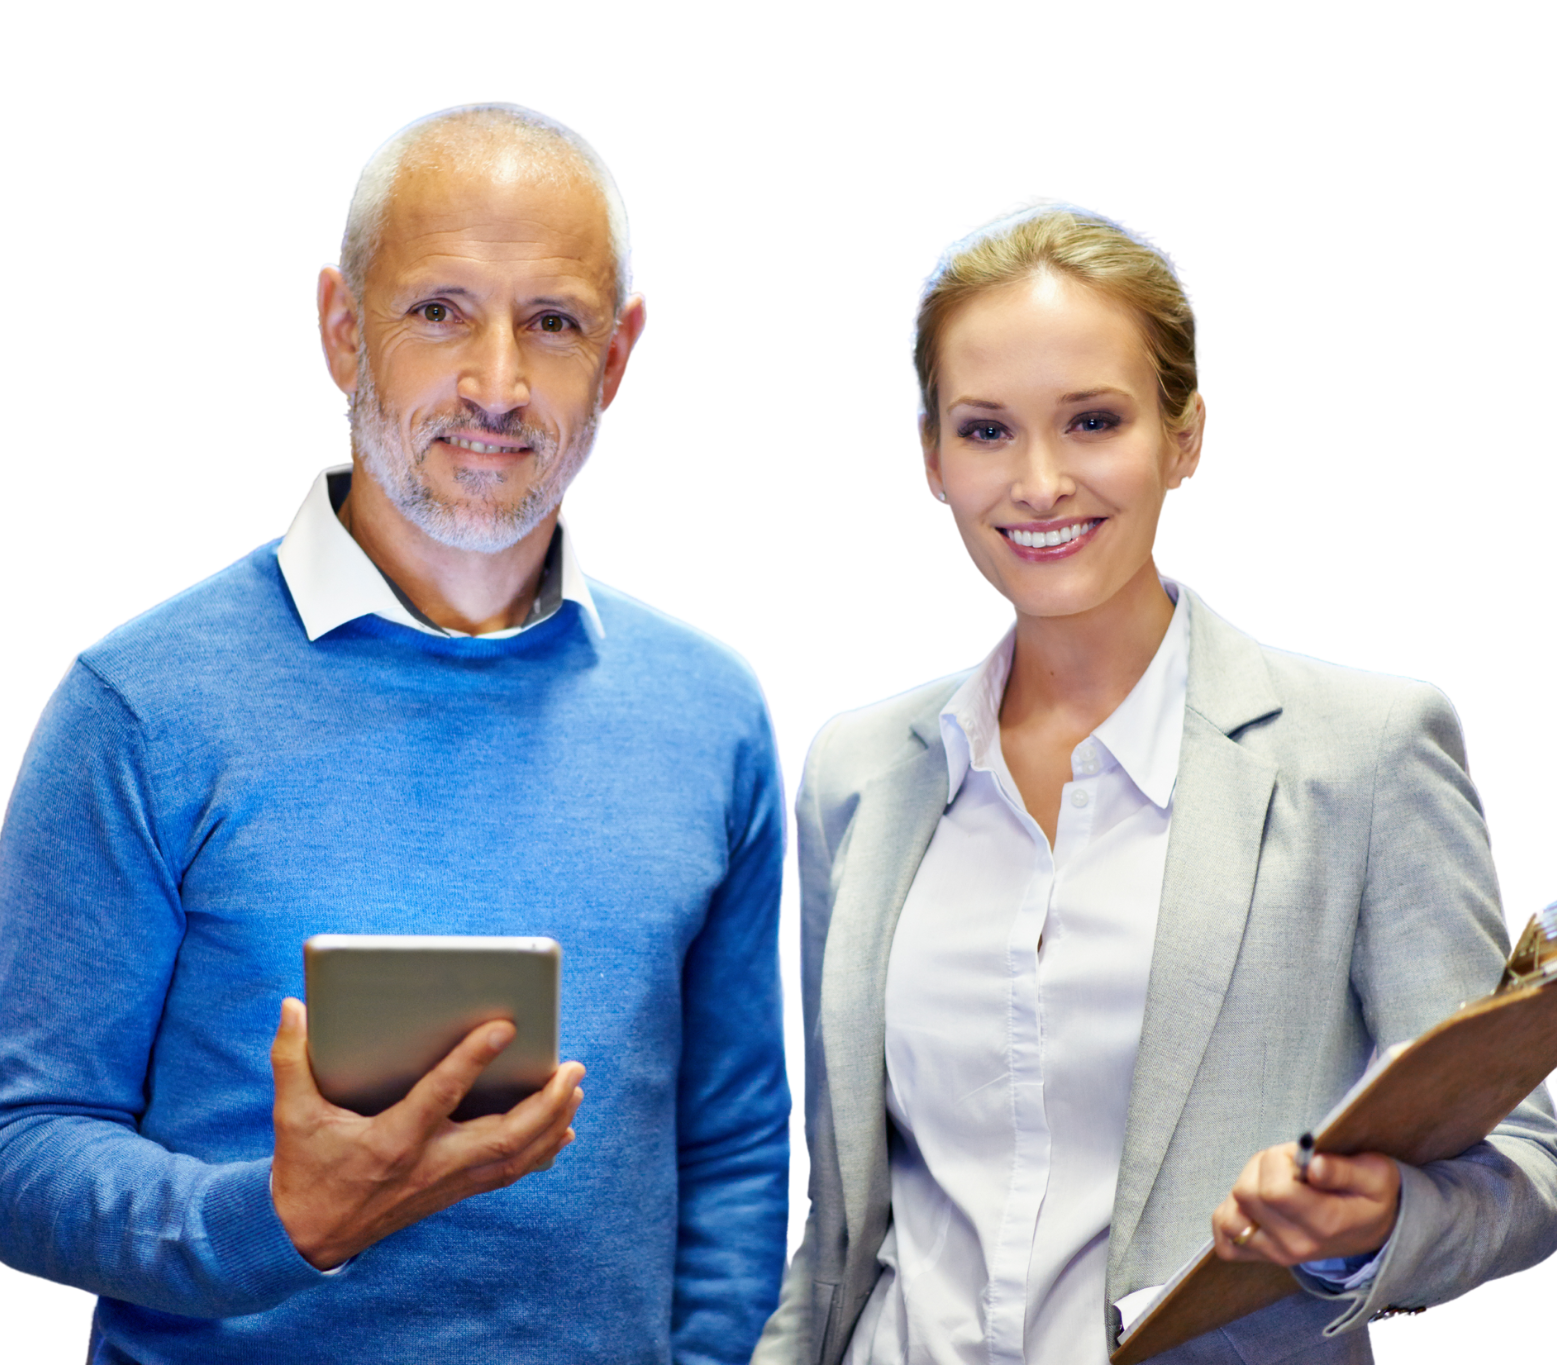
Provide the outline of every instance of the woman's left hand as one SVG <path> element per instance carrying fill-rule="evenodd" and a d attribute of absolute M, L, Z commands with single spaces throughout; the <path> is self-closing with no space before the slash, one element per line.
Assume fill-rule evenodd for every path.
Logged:
<path fill-rule="evenodd" d="M 1306 1181 L 1298 1174 L 1296 1144 L 1290 1143 L 1264 1150 L 1249 1161 L 1230 1194 L 1212 1215 L 1216 1254 L 1224 1260 L 1272 1262 L 1287 1267 L 1310 1261 L 1372 1253 L 1382 1247 L 1392 1232 L 1398 1212 L 1401 1183 L 1399 1169 L 1392 1159 L 1372 1153 L 1349 1157 L 1317 1155 L 1310 1160 Z"/>

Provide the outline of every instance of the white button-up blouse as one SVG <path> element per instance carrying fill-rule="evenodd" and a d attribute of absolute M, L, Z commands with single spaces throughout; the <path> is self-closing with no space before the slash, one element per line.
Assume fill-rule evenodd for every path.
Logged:
<path fill-rule="evenodd" d="M 1181 602 L 1150 666 L 1122 705 L 1072 752 L 1072 779 L 1064 787 L 1053 850 L 1026 808 L 1002 757 L 998 716 L 1015 643 L 1013 631 L 953 696 L 939 717 L 948 759 L 950 800 L 907 896 L 891 947 L 885 1001 L 893 1224 L 880 1254 L 884 1271 L 854 1333 L 845 1365 L 933 1365 L 1062 1360 L 1069 1365 L 1103 1365 L 1107 1355 L 1103 1308 L 1108 1233 L 1163 879 L 1188 680 L 1187 622 Z"/>

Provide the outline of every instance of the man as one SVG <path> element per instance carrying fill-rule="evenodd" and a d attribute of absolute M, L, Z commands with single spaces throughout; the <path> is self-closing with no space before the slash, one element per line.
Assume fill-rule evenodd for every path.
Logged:
<path fill-rule="evenodd" d="M 0 841 L 0 1253 L 10 1265 L 98 1292 L 93 1362 L 745 1361 L 775 1297 L 783 1256 L 787 1138 L 775 949 L 783 806 L 766 709 L 750 673 L 720 646 L 583 577 L 558 511 L 644 324 L 644 302 L 628 293 L 626 223 L 611 177 L 581 139 L 545 118 L 507 105 L 454 110 L 411 126 L 373 157 L 353 199 L 339 268 L 321 273 L 318 316 L 330 375 L 350 399 L 352 465 L 321 475 L 288 534 L 86 650 L 49 704 L 22 767 Z M 565 946 L 562 1043 L 590 1068 L 586 1107 L 575 1062 L 509 1113 L 458 1124 L 447 1118 L 479 1071 L 513 1037 L 510 1024 L 480 1027 L 396 1107 L 368 1120 L 326 1103 L 309 1071 L 301 990 L 302 940 L 326 932 L 552 935 Z"/>

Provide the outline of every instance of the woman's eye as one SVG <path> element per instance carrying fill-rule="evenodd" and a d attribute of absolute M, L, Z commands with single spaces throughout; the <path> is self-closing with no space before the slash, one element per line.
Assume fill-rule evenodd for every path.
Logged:
<path fill-rule="evenodd" d="M 558 333 L 567 329 L 567 320 L 559 314 L 547 314 L 540 317 L 539 324 L 541 329 L 548 332 Z"/>
<path fill-rule="evenodd" d="M 1118 426 L 1120 420 L 1112 413 L 1086 413 L 1073 420 L 1072 428 L 1084 432 L 1093 433 L 1109 431 Z"/>
<path fill-rule="evenodd" d="M 983 442 L 998 441 L 1005 433 L 1004 428 L 997 423 L 989 422 L 968 423 L 961 428 L 959 433 L 963 438 Z"/>
<path fill-rule="evenodd" d="M 452 315 L 448 306 L 440 303 L 431 303 L 422 306 L 418 310 L 425 320 L 434 323 L 440 323 L 448 321 Z"/>

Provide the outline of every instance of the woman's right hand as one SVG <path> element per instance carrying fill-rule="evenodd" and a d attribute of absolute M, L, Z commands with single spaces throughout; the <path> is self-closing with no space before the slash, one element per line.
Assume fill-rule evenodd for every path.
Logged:
<path fill-rule="evenodd" d="M 1289 1143 L 1263 1150 L 1248 1162 L 1229 1195 L 1212 1215 L 1216 1255 L 1227 1261 L 1266 1261 L 1289 1267 L 1312 1261 L 1376 1253 L 1388 1241 L 1398 1214 L 1401 1177 L 1395 1160 L 1372 1152 L 1355 1156 L 1316 1155 L 1309 1164 L 1305 1178 L 1297 1166 L 1297 1144 Z"/>

